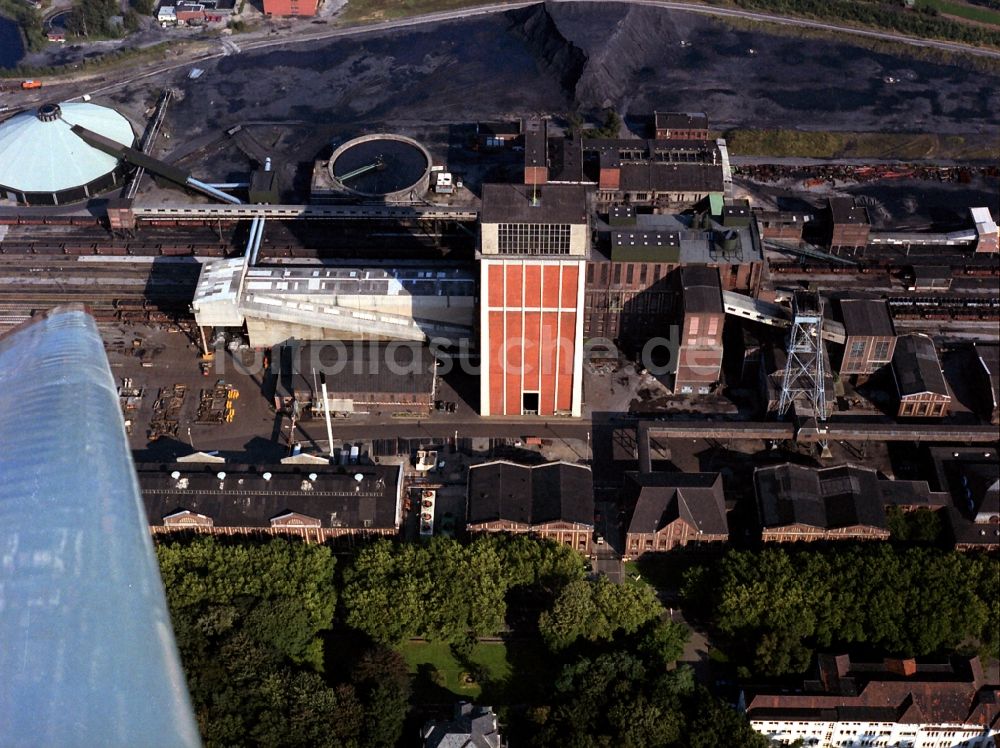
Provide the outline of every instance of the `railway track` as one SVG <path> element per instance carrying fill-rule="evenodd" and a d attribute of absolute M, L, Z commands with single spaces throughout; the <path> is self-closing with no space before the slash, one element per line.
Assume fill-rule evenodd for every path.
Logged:
<path fill-rule="evenodd" d="M 151 257 L 168 256 L 224 257 L 237 251 L 231 243 L 186 243 L 148 242 L 126 242 L 112 243 L 107 240 L 90 242 L 70 241 L 60 241 L 52 239 L 27 242 L 17 241 L 8 241 L 0 242 L 0 255 L 5 256 L 136 256 Z"/>
<path fill-rule="evenodd" d="M 857 266 L 840 266 L 819 262 L 815 263 L 803 262 L 772 262 L 768 264 L 770 272 L 783 275 L 798 274 L 846 276 L 855 275 L 883 275 L 898 276 L 911 274 L 913 265 L 895 262 L 862 264 Z M 1000 264 L 949 264 L 953 274 L 968 277 L 1000 277 Z"/>

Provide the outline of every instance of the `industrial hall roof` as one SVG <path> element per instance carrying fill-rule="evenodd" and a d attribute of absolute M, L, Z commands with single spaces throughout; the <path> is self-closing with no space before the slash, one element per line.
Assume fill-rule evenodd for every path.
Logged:
<path fill-rule="evenodd" d="M 626 477 L 625 493 L 626 501 L 635 505 L 628 531 L 631 534 L 649 534 L 656 533 L 675 520 L 681 519 L 698 532 L 713 535 L 728 535 L 728 527 L 721 475 L 717 473 L 692 473 L 670 472 L 636 473 L 631 471 Z"/>
<path fill-rule="evenodd" d="M 498 521 L 510 521 L 526 525 L 538 525 L 561 521 L 592 526 L 594 522 L 594 505 L 592 472 L 589 467 L 562 462 L 556 462 L 533 466 L 527 466 L 505 461 L 497 461 L 473 466 L 469 470 L 468 524 L 475 524 Z"/>
<path fill-rule="evenodd" d="M 272 353 L 272 366 L 278 365 L 276 391 L 279 395 L 300 397 L 309 392 L 312 398 L 319 398 L 319 393 L 314 391 L 320 372 L 326 376 L 329 394 L 360 393 L 429 394 L 433 391 L 436 361 L 429 347 L 419 343 L 356 341 L 293 341 L 276 347 Z"/>
<path fill-rule="evenodd" d="M 892 337 L 895 333 L 887 306 L 884 300 L 874 299 L 843 299 L 840 303 L 840 308 L 846 335 L 855 336 Z"/>
<path fill-rule="evenodd" d="M 270 527 L 273 520 L 293 513 L 319 522 L 321 527 L 389 529 L 396 527 L 401 483 L 401 467 L 394 465 L 353 465 L 345 467 L 315 464 L 235 465 L 184 462 L 167 464 L 137 464 L 136 469 L 150 525 L 163 525 L 165 518 L 174 517 L 186 512 L 211 519 L 215 527 Z"/>
<path fill-rule="evenodd" d="M 89 103 L 70 102 L 57 105 L 47 105 L 19 113 L 0 125 L 0 186 L 27 193 L 54 193 L 85 185 L 113 171 L 118 165 L 117 159 L 89 145 L 71 131 L 72 126 L 78 125 L 130 147 L 135 137 L 129 121 L 112 109 Z"/>
<path fill-rule="evenodd" d="M 704 113 L 670 112 L 657 112 L 654 112 L 654 121 L 656 129 L 707 129 L 709 125 L 708 116 Z"/>
<path fill-rule="evenodd" d="M 722 301 L 719 272 L 717 268 L 697 265 L 688 265 L 681 268 L 680 277 L 683 294 L 683 305 L 685 313 L 705 313 L 724 314 L 724 307 Z"/>
<path fill-rule="evenodd" d="M 911 334 L 898 337 L 893 356 L 892 366 L 900 396 L 909 396 L 924 393 L 929 393 L 949 397 L 950 395 L 933 341 L 930 337 L 922 334 Z"/>
<path fill-rule="evenodd" d="M 587 195 L 585 186 L 572 184 L 546 184 L 535 187 L 521 184 L 483 184 L 481 221 L 487 224 L 511 223 L 570 224 L 587 224 Z"/>
<path fill-rule="evenodd" d="M 803 525 L 827 530 L 859 526 L 887 528 L 887 521 L 876 472 L 870 469 L 847 465 L 819 469 L 788 464 L 759 468 L 755 472 L 755 483 L 760 523 L 764 529 L 796 525 Z"/>

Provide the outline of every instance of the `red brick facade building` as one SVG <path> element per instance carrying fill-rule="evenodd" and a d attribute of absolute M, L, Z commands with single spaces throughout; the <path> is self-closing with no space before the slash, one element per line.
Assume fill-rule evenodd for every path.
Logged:
<path fill-rule="evenodd" d="M 592 475 L 589 467 L 561 462 L 528 467 L 503 460 L 470 467 L 468 479 L 467 532 L 471 534 L 490 532 L 523 533 L 561 543 L 589 555 L 594 531 L 594 504 Z"/>
<path fill-rule="evenodd" d="M 481 415 L 581 416 L 582 406 L 584 271 L 589 240 L 585 188 L 575 185 L 548 185 L 539 188 L 505 185 L 484 185 L 481 235 L 480 346 L 483 353 L 480 381 Z"/>
<path fill-rule="evenodd" d="M 667 552 L 679 547 L 728 542 L 729 535 L 721 475 L 714 473 L 656 473 L 628 473 L 623 491 L 623 502 L 630 517 L 625 543 L 624 560 L 631 560 L 649 552 Z"/>

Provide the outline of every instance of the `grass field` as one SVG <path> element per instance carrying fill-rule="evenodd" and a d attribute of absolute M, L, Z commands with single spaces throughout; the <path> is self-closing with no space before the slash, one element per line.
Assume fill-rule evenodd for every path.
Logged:
<path fill-rule="evenodd" d="M 939 13 L 993 26 L 1000 26 L 1000 12 L 986 7 L 947 0 L 918 0 L 917 7 L 930 7 L 936 9 Z"/>
<path fill-rule="evenodd" d="M 447 644 L 434 642 L 411 641 L 402 644 L 401 651 L 414 677 L 414 697 L 418 702 L 439 703 L 445 697 L 484 698 L 489 703 L 502 704 L 519 703 L 530 698 L 534 685 L 538 684 L 545 671 L 549 656 L 540 643 L 530 642 L 480 642 L 474 647 L 468 666 L 461 664 L 454 656 Z M 482 682 L 474 681 L 471 669 L 482 670 Z"/>
<path fill-rule="evenodd" d="M 443 643 L 414 641 L 403 644 L 402 652 L 413 674 L 419 678 L 428 673 L 427 666 L 431 666 L 432 682 L 458 696 L 477 698 L 482 693 L 483 684 L 465 679 L 470 675 L 468 669 L 456 660 L 448 645 Z M 488 675 L 489 683 L 502 683 L 508 680 L 510 673 L 510 666 L 507 660 L 506 646 L 502 643 L 480 643 L 472 650 L 471 661 L 482 668 Z"/>
<path fill-rule="evenodd" d="M 988 138 L 973 139 L 960 136 L 945 136 L 928 133 L 873 133 L 809 132 L 790 130 L 746 130 L 738 129 L 725 132 L 730 154 L 736 156 L 757 156 L 835 158 L 925 159 L 944 159 L 962 161 L 997 159 L 1000 154 L 1000 148 Z"/>

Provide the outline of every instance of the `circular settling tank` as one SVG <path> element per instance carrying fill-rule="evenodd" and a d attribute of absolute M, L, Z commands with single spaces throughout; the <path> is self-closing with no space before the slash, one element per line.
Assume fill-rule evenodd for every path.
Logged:
<path fill-rule="evenodd" d="M 431 161 L 430 155 L 424 147 L 416 141 L 406 137 L 392 134 L 378 134 L 356 138 L 344 144 L 335 150 L 329 162 L 330 177 L 341 189 L 362 197 L 390 200 L 405 200 L 414 195 L 422 197 L 428 190 Z"/>

